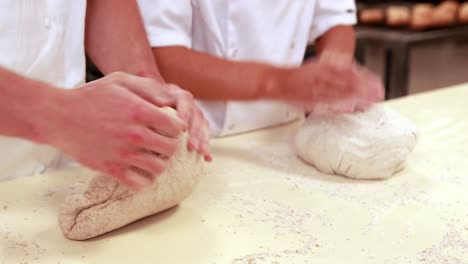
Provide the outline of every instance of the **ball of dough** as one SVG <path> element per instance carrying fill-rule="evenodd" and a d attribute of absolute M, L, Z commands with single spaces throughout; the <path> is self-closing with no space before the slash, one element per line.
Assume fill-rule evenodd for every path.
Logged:
<path fill-rule="evenodd" d="M 187 133 L 181 133 L 179 149 L 171 159 L 169 166 L 162 174 L 158 176 L 152 185 L 139 192 L 133 192 L 110 177 L 105 175 L 97 175 L 90 182 L 87 190 L 82 194 L 73 195 L 69 196 L 61 207 L 59 215 L 59 225 L 65 237 L 74 240 L 85 240 L 117 229 L 147 216 L 155 214 L 179 204 L 192 193 L 202 172 L 202 158 L 195 152 L 188 152 L 187 147 Z M 174 115 L 176 111 L 171 111 L 166 108 L 162 109 Z"/>
<path fill-rule="evenodd" d="M 306 162 L 314 166 L 323 173 L 334 174 L 356 179 L 386 179 L 403 169 L 406 157 L 415 147 L 417 140 L 417 134 L 414 125 L 408 120 L 396 112 L 377 105 L 364 112 L 359 112 L 351 114 L 335 115 L 330 114 L 324 115 L 317 115 L 311 114 L 306 120 L 296 135 L 295 144 L 298 155 Z"/>

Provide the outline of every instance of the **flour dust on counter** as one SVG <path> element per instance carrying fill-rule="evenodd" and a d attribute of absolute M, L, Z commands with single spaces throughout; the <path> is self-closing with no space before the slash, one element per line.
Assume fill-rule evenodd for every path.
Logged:
<path fill-rule="evenodd" d="M 447 196 L 447 191 L 454 186 L 466 183 L 466 178 L 462 179 L 455 176 L 466 174 L 466 167 L 455 158 L 451 164 L 444 163 L 437 157 L 437 153 L 427 153 L 422 149 L 415 152 L 408 159 L 413 166 L 405 170 L 401 177 L 394 177 L 384 181 L 359 181 L 322 173 L 302 162 L 295 154 L 295 150 L 291 143 L 294 139 L 268 144 L 253 144 L 249 145 L 250 153 L 246 157 L 251 157 L 256 167 L 270 169 L 270 173 L 257 182 L 255 177 L 250 183 L 258 186 L 257 196 L 269 196 L 268 192 L 275 192 L 275 190 L 262 190 L 259 185 L 268 183 L 270 187 L 272 181 L 281 182 L 282 188 L 289 191 L 269 201 L 273 204 L 281 203 L 280 196 L 301 196 L 305 200 L 310 199 L 310 209 L 303 210 L 308 212 L 303 219 L 304 223 L 314 219 L 314 215 L 322 215 L 324 220 L 322 227 L 333 233 L 339 226 L 332 210 L 318 207 L 315 201 L 320 200 L 334 204 L 336 199 L 355 205 L 369 213 L 358 235 L 370 239 L 376 236 L 382 236 L 381 232 L 389 228 L 387 224 L 390 218 L 393 223 L 391 236 L 395 238 L 387 250 L 389 255 L 401 253 L 398 257 L 387 257 L 383 263 L 415 263 L 419 264 L 434 263 L 463 263 L 463 252 L 467 252 L 468 230 L 463 224 L 468 218 L 468 197 L 464 193 L 452 192 Z M 283 263 L 283 260 L 301 255 L 291 253 L 300 251 L 288 250 L 275 250 L 248 254 L 235 259 L 234 263 Z M 268 208 L 268 205 L 260 205 L 247 197 L 253 196 L 244 194 L 241 199 L 244 206 L 252 207 L 249 211 L 253 212 L 257 208 Z M 401 248 L 410 248 L 419 259 L 412 257 L 405 258 Z M 324 247 L 330 247 L 330 241 L 319 235 L 315 239 Z M 362 249 L 361 254 L 366 255 L 369 261 L 376 257 L 371 250 Z M 325 193 L 328 199 L 314 199 L 318 193 Z M 319 254 L 316 249 L 306 251 L 318 258 Z M 250 174 L 241 170 L 230 177 L 239 177 L 239 173 Z M 293 217 L 295 213 L 285 211 L 283 215 Z M 436 171 L 430 169 L 429 163 L 438 168 Z M 420 242 L 421 237 L 426 237 L 426 243 Z M 308 230 L 311 234 L 324 233 Z M 282 225 L 275 224 L 273 231 Z M 241 208 L 231 204 L 230 208 Z M 258 215 L 265 215 L 262 209 Z M 411 245 L 419 244 L 418 249 Z M 358 211 L 354 213 L 355 217 L 359 215 Z M 298 206 L 296 199 L 296 211 Z"/>
<path fill-rule="evenodd" d="M 30 240 L 25 238 L 21 235 L 12 230 L 10 230 L 5 226 L 0 226 L 0 264 L 8 263 L 2 258 L 9 256 L 9 257 L 16 256 L 18 260 L 21 259 L 21 263 L 27 264 L 30 263 L 34 263 L 41 259 L 46 253 L 46 249 L 42 247 L 34 240 Z"/>
<path fill-rule="evenodd" d="M 417 141 L 416 127 L 407 119 L 398 113 L 379 105 L 375 105 L 366 111 L 347 114 L 312 114 L 306 119 L 304 124 L 297 134 L 295 142 L 298 155 L 305 161 L 325 173 L 334 174 L 356 179 L 387 179 L 403 169 L 407 155 L 413 151 Z"/>
<path fill-rule="evenodd" d="M 179 207 L 137 222 L 108 235 L 84 242 L 71 241 L 64 238 L 56 223 L 57 209 L 71 190 L 69 186 L 85 179 L 86 185 L 74 188 L 74 192 L 81 194 L 94 173 L 81 170 L 69 171 L 0 183 L 0 264 L 17 264 L 23 262 L 38 264 L 61 263 L 183 263 L 206 264 L 230 263 L 234 264 L 313 263 L 382 264 L 468 264 L 468 152 L 468 116 L 465 102 L 468 95 L 468 85 L 461 89 L 450 89 L 427 95 L 416 96 L 384 103 L 385 107 L 396 109 L 414 123 L 418 129 L 418 143 L 407 159 L 405 170 L 385 180 L 358 180 L 322 172 L 298 158 L 294 144 L 295 134 L 303 123 L 298 122 L 283 126 L 237 136 L 212 140 L 212 149 L 216 159 L 206 167 L 194 192 Z M 9 247 L 23 242 L 36 243 L 42 248 L 28 247 L 29 257 L 25 256 L 23 247 Z"/>

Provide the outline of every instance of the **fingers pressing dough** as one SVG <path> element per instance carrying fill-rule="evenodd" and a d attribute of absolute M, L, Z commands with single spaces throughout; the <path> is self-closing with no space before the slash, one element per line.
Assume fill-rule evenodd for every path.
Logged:
<path fill-rule="evenodd" d="M 66 199 L 59 213 L 59 225 L 65 237 L 74 240 L 85 240 L 115 230 L 142 218 L 155 214 L 179 204 L 192 193 L 202 172 L 202 158 L 195 152 L 188 152 L 187 147 L 187 132 L 180 135 L 181 141 L 177 152 L 171 159 L 166 171 L 159 175 L 151 186 L 139 192 L 133 192 L 110 177 L 103 175 L 97 175 L 90 182 L 87 190 L 82 194 L 72 195 Z M 171 111 L 174 116 L 176 111 Z"/>

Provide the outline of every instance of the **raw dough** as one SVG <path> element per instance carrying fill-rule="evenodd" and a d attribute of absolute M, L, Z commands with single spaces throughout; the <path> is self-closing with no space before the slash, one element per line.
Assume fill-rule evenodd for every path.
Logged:
<path fill-rule="evenodd" d="M 69 196 L 62 206 L 59 215 L 59 224 L 65 237 L 75 240 L 85 240 L 106 233 L 124 226 L 147 216 L 155 214 L 172 207 L 178 204 L 192 193 L 202 172 L 202 158 L 194 152 L 187 151 L 187 134 L 183 133 L 178 151 L 173 157 L 166 171 L 157 177 L 153 185 L 137 193 L 131 191 L 108 176 L 102 175 L 95 176 L 90 183 L 85 193 Z"/>
<path fill-rule="evenodd" d="M 383 179 L 392 176 L 403 168 L 406 157 L 415 147 L 417 140 L 416 130 L 411 122 L 399 114 L 382 106 L 377 105 L 366 111 L 352 114 L 334 115 L 320 115 L 312 114 L 308 117 L 296 136 L 295 143 L 298 155 L 305 161 L 324 173 L 335 174 L 357 179 Z"/>

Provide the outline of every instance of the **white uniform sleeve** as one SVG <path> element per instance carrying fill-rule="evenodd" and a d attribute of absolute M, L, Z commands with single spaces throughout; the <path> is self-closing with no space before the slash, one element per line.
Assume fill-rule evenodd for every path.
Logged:
<path fill-rule="evenodd" d="M 356 6 L 354 0 L 318 0 L 316 6 L 313 22 L 309 37 L 309 42 L 313 42 L 329 30 L 334 27 L 340 25 L 353 25 L 357 23 Z"/>
<path fill-rule="evenodd" d="M 191 0 L 138 0 L 138 3 L 145 27 L 151 47 L 172 46 L 183 46 L 191 48 L 192 11 Z"/>

